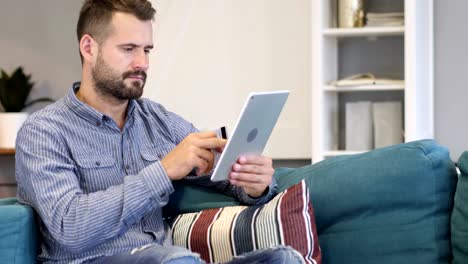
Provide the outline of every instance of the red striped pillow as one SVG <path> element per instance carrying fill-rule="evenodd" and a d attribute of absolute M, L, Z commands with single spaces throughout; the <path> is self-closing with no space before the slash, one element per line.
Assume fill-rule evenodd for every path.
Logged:
<path fill-rule="evenodd" d="M 174 221 L 172 225 L 173 230 L 172 237 L 175 245 L 182 246 L 200 254 L 206 262 L 228 262 L 235 256 L 258 249 L 266 248 L 278 245 L 288 245 L 300 252 L 306 263 L 321 263 L 321 251 L 319 245 L 313 209 L 305 181 L 301 182 L 280 193 L 269 202 L 260 206 L 235 206 L 204 210 L 200 212 L 179 215 Z"/>

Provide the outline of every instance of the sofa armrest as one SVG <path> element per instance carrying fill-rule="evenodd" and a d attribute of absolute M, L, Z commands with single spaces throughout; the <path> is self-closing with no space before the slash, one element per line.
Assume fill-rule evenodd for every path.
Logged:
<path fill-rule="evenodd" d="M 38 240 L 34 212 L 31 207 L 17 203 L 16 198 L 4 198 L 0 200 L 0 263 L 22 264 L 25 263 L 36 263 L 37 250 Z"/>

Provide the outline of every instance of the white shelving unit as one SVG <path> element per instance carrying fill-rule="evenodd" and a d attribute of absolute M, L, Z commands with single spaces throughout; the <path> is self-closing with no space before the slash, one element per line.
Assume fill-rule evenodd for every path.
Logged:
<path fill-rule="evenodd" d="M 351 97 L 355 100 L 361 96 L 367 99 L 375 97 L 378 102 L 387 96 L 399 98 L 404 107 L 403 115 L 404 135 L 405 142 L 426 138 L 433 138 L 434 134 L 433 115 L 433 0 L 365 0 L 365 11 L 378 12 L 404 12 L 404 26 L 388 27 L 337 28 L 337 0 L 313 0 L 311 5 L 312 48 L 312 162 L 314 163 L 333 156 L 359 153 L 363 151 L 345 151 L 344 146 L 344 102 Z M 372 72 L 378 74 L 396 76 L 404 80 L 404 85 L 373 85 L 345 88 L 332 86 L 328 83 L 355 73 Z"/>
<path fill-rule="evenodd" d="M 399 85 L 364 85 L 353 87 L 340 87 L 329 85 L 324 85 L 324 90 L 328 92 L 346 92 L 367 91 L 392 91 L 396 90 L 403 91 L 405 88 L 405 86 Z"/>
<path fill-rule="evenodd" d="M 353 37 L 374 36 L 383 36 L 404 35 L 405 30 L 404 27 L 364 27 L 362 28 L 324 28 L 322 32 L 324 36 L 345 37 Z"/>

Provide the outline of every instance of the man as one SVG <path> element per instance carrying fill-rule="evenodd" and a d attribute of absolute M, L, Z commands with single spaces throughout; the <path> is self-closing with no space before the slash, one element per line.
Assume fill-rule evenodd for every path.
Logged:
<path fill-rule="evenodd" d="M 206 175 L 211 171 L 214 159 L 211 149 L 222 148 L 227 140 L 217 138 L 214 132 L 198 132 L 190 123 L 156 103 L 146 99 L 139 99 L 142 94 L 148 68 L 148 56 L 153 47 L 152 22 L 155 11 L 147 0 L 86 0 L 82 7 L 77 27 L 80 53 L 82 61 L 82 82 L 74 84 L 65 98 L 31 116 L 19 132 L 17 141 L 16 168 L 19 201 L 32 206 L 39 215 L 42 240 L 40 260 L 49 263 L 201 263 L 198 255 L 187 250 L 171 245 L 170 231 L 162 216 L 162 207 L 166 205 L 173 190 L 172 182 L 183 179 L 216 188 L 236 197 L 245 204 L 259 204 L 268 201 L 276 192 L 271 159 L 260 156 L 244 156 L 239 158 L 229 176 L 229 182 L 211 183 Z M 238 263 L 288 263 L 301 262 L 296 252 L 285 246 L 247 254 L 233 262 Z M 195 175 L 189 175 L 193 168 L 197 168 Z"/>

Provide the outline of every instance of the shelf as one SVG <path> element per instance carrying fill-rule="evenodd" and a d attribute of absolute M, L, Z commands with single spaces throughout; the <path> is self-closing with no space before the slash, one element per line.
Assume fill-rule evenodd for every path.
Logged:
<path fill-rule="evenodd" d="M 326 36 L 337 37 L 352 37 L 375 36 L 391 36 L 404 35 L 405 31 L 404 25 L 397 27 L 373 27 L 351 28 L 332 28 L 324 29 L 322 33 Z"/>
<path fill-rule="evenodd" d="M 343 155 L 351 155 L 364 153 L 369 151 L 371 150 L 354 151 L 340 150 L 336 150 L 334 151 L 324 151 L 324 157 L 331 157 Z"/>
<path fill-rule="evenodd" d="M 330 92 L 346 92 L 367 91 L 404 91 L 405 87 L 404 85 L 371 85 L 353 86 L 341 87 L 329 85 L 326 85 L 324 88 L 325 91 Z"/>
<path fill-rule="evenodd" d="M 401 119 L 395 120 L 394 128 L 401 125 L 405 133 L 405 142 L 434 137 L 433 94 L 434 55 L 433 48 L 433 0 L 421 1 L 402 0 L 398 1 L 389 1 L 369 0 L 366 12 L 404 12 L 404 25 L 396 26 L 348 28 L 338 28 L 339 7 L 337 1 L 323 0 L 313 0 L 311 4 L 311 58 L 312 136 L 312 162 L 315 163 L 330 157 L 363 153 L 367 151 L 346 151 L 347 129 L 352 130 L 359 126 L 360 121 L 371 127 L 371 135 L 375 140 L 377 132 L 384 137 L 380 130 L 374 129 L 374 121 L 372 117 L 361 121 L 357 115 L 355 121 L 346 118 L 347 104 L 351 102 L 365 101 L 373 103 L 382 102 L 401 102 Z M 358 82 L 332 82 L 353 74 L 370 72 L 379 77 L 375 82 Z M 367 148 L 376 144 L 373 140 L 373 145 L 360 145 L 356 148 Z M 347 122 L 359 123 L 354 126 L 347 126 Z M 370 108 L 371 116 L 374 111 Z M 347 86 L 343 84 L 356 84 Z"/>
<path fill-rule="evenodd" d="M 0 155 L 11 155 L 15 154 L 15 150 L 14 148 L 10 148 L 4 149 L 6 148 L 0 148 Z"/>

